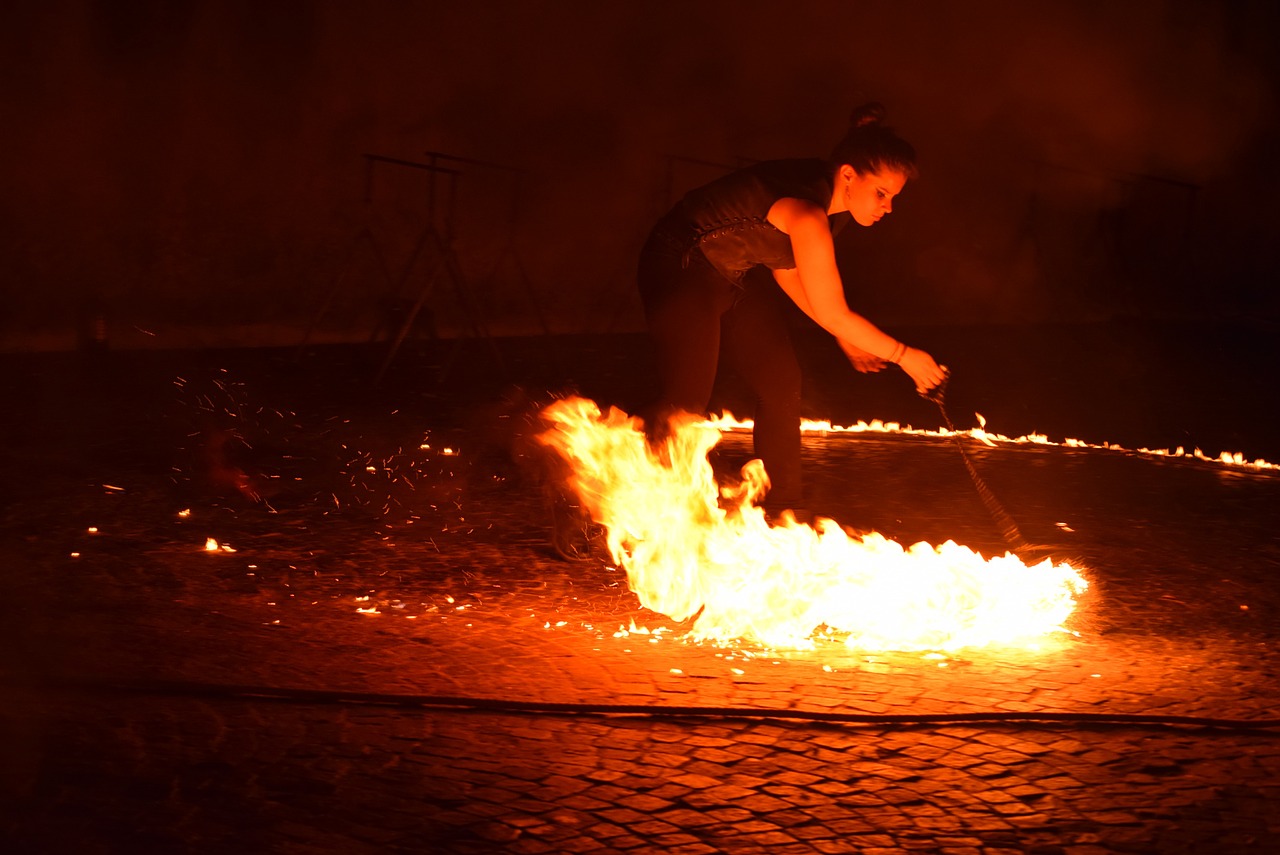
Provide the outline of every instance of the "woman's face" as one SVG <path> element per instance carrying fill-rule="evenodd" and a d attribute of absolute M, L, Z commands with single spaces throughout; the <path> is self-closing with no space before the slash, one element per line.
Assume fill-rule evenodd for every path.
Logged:
<path fill-rule="evenodd" d="M 836 193 L 842 193 L 845 208 L 860 225 L 868 227 L 873 225 L 892 210 L 892 200 L 902 191 L 907 179 L 903 172 L 887 167 L 874 172 L 859 173 L 851 166 L 845 165 L 839 170 L 840 188 Z"/>

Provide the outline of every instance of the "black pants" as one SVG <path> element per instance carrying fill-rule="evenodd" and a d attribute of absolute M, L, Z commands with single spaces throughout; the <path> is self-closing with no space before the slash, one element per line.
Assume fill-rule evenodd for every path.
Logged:
<path fill-rule="evenodd" d="M 642 254 L 639 267 L 639 287 L 659 371 L 660 399 L 645 417 L 661 418 L 673 411 L 706 414 L 721 357 L 744 379 L 756 400 L 753 437 L 755 454 L 763 461 L 773 486 L 764 503 L 771 507 L 796 507 L 804 505 L 800 460 L 801 440 L 800 426 L 801 372 L 788 331 L 789 300 L 766 268 L 758 267 L 748 274 L 745 288 L 739 288 L 714 269 L 697 249 L 690 254 L 687 266 L 679 253 L 653 239 Z"/>

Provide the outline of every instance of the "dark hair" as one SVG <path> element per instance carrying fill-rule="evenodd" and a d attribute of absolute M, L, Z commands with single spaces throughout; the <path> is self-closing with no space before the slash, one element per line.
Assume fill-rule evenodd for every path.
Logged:
<path fill-rule="evenodd" d="M 886 113 L 884 106 L 874 101 L 854 109 L 850 118 L 850 130 L 836 146 L 829 159 L 833 172 L 844 164 L 848 164 L 861 174 L 876 172 L 885 167 L 898 171 L 911 179 L 918 174 L 915 149 L 898 135 L 893 129 L 883 123 Z"/>

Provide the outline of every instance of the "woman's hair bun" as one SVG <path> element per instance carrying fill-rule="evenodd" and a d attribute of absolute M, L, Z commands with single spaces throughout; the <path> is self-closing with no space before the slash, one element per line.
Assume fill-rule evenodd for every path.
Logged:
<path fill-rule="evenodd" d="M 878 102 L 871 102 L 855 108 L 851 113 L 850 122 L 851 128 L 860 128 L 872 124 L 882 122 L 886 116 L 886 108 Z"/>
<path fill-rule="evenodd" d="M 909 178 L 915 177 L 917 173 L 915 149 L 884 122 L 887 110 L 880 102 L 869 102 L 854 109 L 850 116 L 850 126 L 844 137 L 837 145 L 828 160 L 834 171 L 843 165 L 850 165 L 860 174 L 875 172 L 887 166 L 899 171 Z"/>

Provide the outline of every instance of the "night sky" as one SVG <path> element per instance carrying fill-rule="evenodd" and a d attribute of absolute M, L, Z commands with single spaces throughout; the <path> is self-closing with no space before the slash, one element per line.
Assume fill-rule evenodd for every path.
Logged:
<path fill-rule="evenodd" d="M 331 292 L 320 338 L 362 340 L 387 298 L 416 296 L 420 284 L 404 261 L 431 213 L 426 172 L 384 164 L 374 173 L 373 206 L 363 207 L 365 152 L 423 163 L 432 151 L 502 167 L 438 160 L 459 170 L 451 206 L 446 177 L 437 185 L 436 228 L 450 227 L 461 266 L 498 332 L 535 332 L 534 299 L 558 332 L 639 330 L 632 280 L 634 258 L 650 224 L 680 192 L 729 166 L 771 157 L 825 156 L 844 130 L 851 107 L 871 99 L 888 105 L 890 122 L 919 149 L 922 169 L 882 226 L 849 230 L 840 242 L 851 306 L 886 324 L 1029 323 L 1144 317 L 1276 321 L 1277 216 L 1277 6 L 1272 2 L 791 2 L 740 0 L 615 2 L 316 3 L 197 0 L 20 0 L 0 9 L 5 108 L 2 347 L 5 351 L 70 347 L 85 316 L 108 317 L 114 347 L 293 342 Z M 394 275 L 389 283 L 356 237 L 369 221 Z"/>

